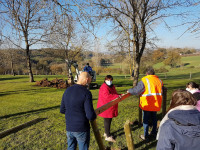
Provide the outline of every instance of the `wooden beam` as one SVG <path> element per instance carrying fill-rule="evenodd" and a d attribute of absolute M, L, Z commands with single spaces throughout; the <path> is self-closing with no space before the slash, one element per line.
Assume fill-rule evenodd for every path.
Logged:
<path fill-rule="evenodd" d="M 99 147 L 99 150 L 105 150 L 105 148 L 102 140 L 101 135 L 97 126 L 96 119 L 94 121 L 90 121 L 94 134 L 96 140 Z"/>
<path fill-rule="evenodd" d="M 129 93 L 125 93 L 127 94 L 123 94 L 120 99 L 120 97 L 119 97 L 115 99 L 100 107 L 95 110 L 96 114 L 98 115 L 106 110 L 111 107 L 122 101 L 128 97 L 132 95 Z"/>

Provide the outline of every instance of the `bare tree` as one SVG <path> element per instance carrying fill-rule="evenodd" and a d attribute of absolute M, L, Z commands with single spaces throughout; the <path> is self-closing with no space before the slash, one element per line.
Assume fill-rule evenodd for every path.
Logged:
<path fill-rule="evenodd" d="M 30 82 L 34 82 L 33 74 L 31 64 L 30 47 L 33 45 L 41 43 L 46 34 L 44 29 L 48 26 L 51 25 L 50 23 L 54 14 L 53 13 L 51 14 L 49 10 L 51 10 L 53 6 L 48 2 L 47 4 L 45 1 L 41 0 L 3 0 L 5 1 L 0 1 L 1 15 L 1 20 L 6 22 L 7 26 L 4 30 L 2 34 L 4 34 L 2 36 L 8 40 L 9 40 L 16 46 L 25 50 L 26 52 L 26 59 L 29 72 Z"/>
<path fill-rule="evenodd" d="M 164 18 L 169 16 L 173 14 L 166 14 L 165 10 L 173 8 L 176 6 L 180 5 L 181 2 L 177 1 L 169 0 L 164 1 L 160 0 L 91 0 L 93 10 L 98 18 L 102 19 L 110 19 L 114 22 L 115 26 L 115 29 L 121 30 L 126 33 L 127 38 L 131 44 L 132 46 L 133 55 L 134 59 L 134 76 L 133 87 L 137 84 L 139 76 L 139 70 L 141 58 L 145 49 L 148 39 L 148 33 L 153 31 L 153 27 L 157 22 L 159 20 L 163 21 L 163 17 Z"/>
<path fill-rule="evenodd" d="M 181 18 L 181 23 L 175 26 L 178 27 L 182 26 L 186 27 L 186 30 L 178 37 L 180 38 L 186 33 L 190 33 L 194 35 L 199 38 L 200 30 L 200 16 L 198 12 L 200 8 L 200 1 L 198 0 L 185 0 L 185 2 L 180 5 L 182 8 L 182 14 L 184 14 L 180 16 Z"/>
<path fill-rule="evenodd" d="M 54 26 L 48 29 L 49 36 L 47 37 L 48 41 L 48 45 L 49 44 L 54 48 L 64 50 L 65 53 L 62 55 L 66 56 L 63 58 L 68 61 L 66 61 L 67 71 L 69 71 L 69 67 L 72 66 L 68 63 L 80 60 L 80 53 L 86 49 L 89 42 L 87 32 L 91 31 L 85 26 L 89 23 L 85 23 L 89 20 L 89 18 L 85 13 L 83 8 L 79 6 L 79 1 L 75 0 L 73 0 L 69 2 L 68 1 L 50 0 L 52 1 L 58 6 L 57 8 L 56 17 L 54 21 Z M 74 77 L 70 73 L 68 74 L 71 79 Z"/>

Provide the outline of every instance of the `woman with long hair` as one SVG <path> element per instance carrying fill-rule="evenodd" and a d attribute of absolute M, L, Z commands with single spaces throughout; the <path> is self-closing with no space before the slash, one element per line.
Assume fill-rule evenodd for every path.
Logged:
<path fill-rule="evenodd" d="M 191 93 L 185 90 L 177 90 L 172 93 L 172 98 L 170 106 L 167 113 L 163 119 L 162 118 L 157 136 L 158 141 L 156 150 L 189 150 L 187 149 L 195 150 L 199 150 L 200 134 L 200 112 L 196 109 L 196 105 L 197 101 L 192 95 Z"/>

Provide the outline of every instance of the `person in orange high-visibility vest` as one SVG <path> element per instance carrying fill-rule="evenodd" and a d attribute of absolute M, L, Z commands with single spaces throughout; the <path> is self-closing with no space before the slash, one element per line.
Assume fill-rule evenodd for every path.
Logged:
<path fill-rule="evenodd" d="M 140 138 L 144 140 L 148 138 L 149 136 L 149 131 L 148 133 L 149 127 L 149 121 L 151 118 L 153 125 L 153 129 L 152 127 L 151 135 L 156 135 L 157 131 L 157 119 L 156 117 L 157 111 L 160 111 L 162 102 L 162 91 L 163 83 L 155 74 L 155 73 L 154 69 L 150 67 L 146 71 L 146 76 L 142 78 L 140 82 L 138 82 L 137 86 L 126 91 L 133 95 L 139 95 L 140 97 L 140 101 L 139 106 L 143 111 L 143 119 L 144 135 L 140 135 Z"/>

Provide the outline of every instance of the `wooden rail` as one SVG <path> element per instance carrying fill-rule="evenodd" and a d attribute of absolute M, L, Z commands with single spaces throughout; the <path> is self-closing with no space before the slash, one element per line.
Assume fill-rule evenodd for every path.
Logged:
<path fill-rule="evenodd" d="M 128 97 L 132 95 L 130 93 L 126 93 L 126 94 L 121 95 L 121 98 L 119 97 L 115 99 L 100 107 L 95 110 L 96 114 L 98 115 L 106 110 L 111 107 L 122 101 Z"/>

